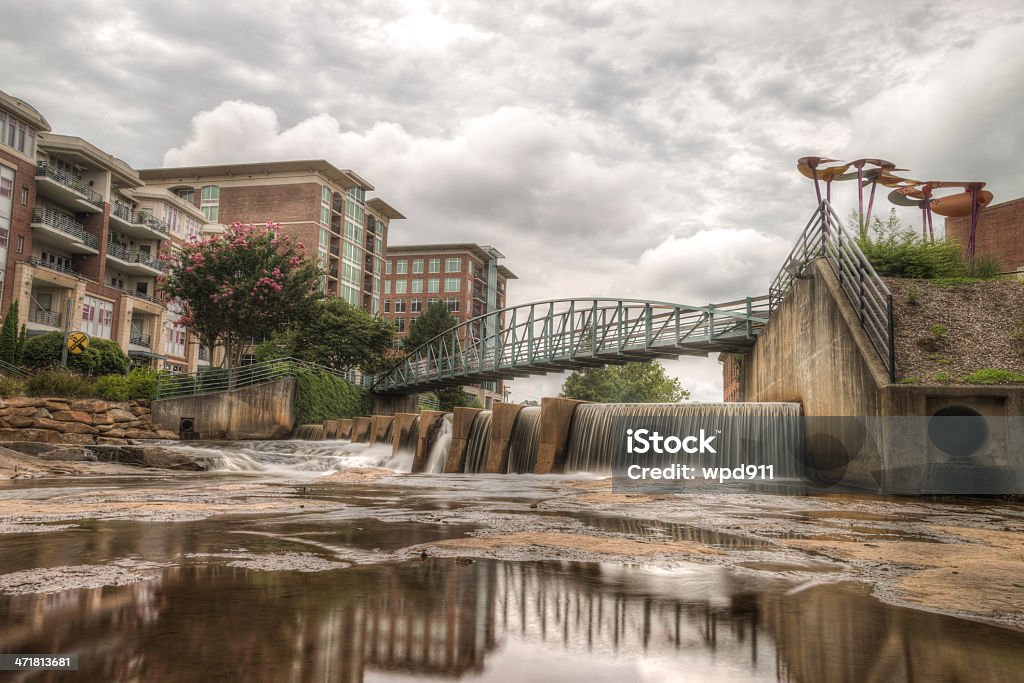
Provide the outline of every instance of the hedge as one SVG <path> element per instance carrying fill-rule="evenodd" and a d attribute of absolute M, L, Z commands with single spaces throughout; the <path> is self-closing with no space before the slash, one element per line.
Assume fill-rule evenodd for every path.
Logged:
<path fill-rule="evenodd" d="M 318 370 L 302 370 L 297 374 L 295 404 L 296 420 L 298 424 L 312 424 L 321 423 L 325 420 L 348 418 L 369 414 L 371 408 L 369 394 L 366 390 L 331 374 Z"/>

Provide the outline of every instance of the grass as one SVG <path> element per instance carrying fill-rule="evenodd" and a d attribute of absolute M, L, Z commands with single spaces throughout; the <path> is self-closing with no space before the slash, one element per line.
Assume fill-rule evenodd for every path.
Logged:
<path fill-rule="evenodd" d="M 937 382 L 948 382 L 953 380 L 952 376 L 947 372 L 936 372 L 932 377 L 932 381 Z"/>
<path fill-rule="evenodd" d="M 962 379 L 964 382 L 974 384 L 993 384 L 1024 383 L 1024 374 L 1006 370 L 994 369 L 983 369 L 971 373 Z"/>

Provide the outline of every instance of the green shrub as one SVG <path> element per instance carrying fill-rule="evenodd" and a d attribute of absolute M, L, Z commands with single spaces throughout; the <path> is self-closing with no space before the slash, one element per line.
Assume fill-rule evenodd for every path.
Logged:
<path fill-rule="evenodd" d="M 321 423 L 325 420 L 347 418 L 370 414 L 370 406 L 368 391 L 332 374 L 317 370 L 303 370 L 297 374 L 295 402 L 296 421 L 300 424 Z"/>
<path fill-rule="evenodd" d="M 115 342 L 101 338 L 92 338 L 86 351 L 80 354 L 68 354 L 68 369 L 95 376 L 114 374 L 126 374 L 130 366 L 129 358 Z M 59 366 L 64 346 L 64 335 L 60 332 L 51 332 L 29 338 L 25 345 L 23 361 L 26 366 L 33 369 L 51 368 Z"/>
<path fill-rule="evenodd" d="M 964 382 L 976 384 L 1024 383 L 1024 374 L 1022 374 L 1011 371 L 996 369 L 984 369 L 973 372 L 964 378 Z"/>
<path fill-rule="evenodd" d="M 877 229 L 873 237 L 865 237 L 858 239 L 858 244 L 865 255 L 879 274 L 885 276 L 926 279 L 960 277 L 965 275 L 965 265 L 960 246 L 954 242 L 940 241 L 934 242 L 921 238 L 911 231 Z"/>
<path fill-rule="evenodd" d="M 988 255 L 975 255 L 975 257 L 965 263 L 965 276 L 982 280 L 990 280 L 999 277 L 1002 271 L 1002 267 L 999 261 L 994 256 Z"/>
<path fill-rule="evenodd" d="M 5 398 L 21 395 L 24 393 L 25 389 L 24 385 L 19 381 L 13 378 L 1 375 L 0 376 L 0 397 Z"/>
<path fill-rule="evenodd" d="M 82 374 L 60 369 L 45 369 L 35 373 L 26 381 L 25 390 L 29 396 L 86 397 L 95 396 L 95 380 Z"/>
<path fill-rule="evenodd" d="M 96 380 L 96 395 L 100 398 L 113 401 L 123 401 L 143 399 L 154 399 L 156 395 L 156 386 L 159 372 L 149 368 L 135 368 L 127 375 L 107 375 L 100 377 Z"/>
<path fill-rule="evenodd" d="M 906 303 L 910 305 L 917 305 L 919 302 L 919 293 L 917 287 L 912 285 L 907 288 L 906 293 Z"/>

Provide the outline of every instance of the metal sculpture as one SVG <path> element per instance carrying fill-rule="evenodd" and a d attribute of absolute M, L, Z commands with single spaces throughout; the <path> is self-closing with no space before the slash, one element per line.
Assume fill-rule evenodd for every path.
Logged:
<path fill-rule="evenodd" d="M 886 160 L 865 158 L 847 162 L 821 157 L 801 157 L 797 163 L 798 172 L 814 181 L 818 204 L 823 200 L 819 182 L 826 184 L 825 200 L 831 203 L 831 182 L 857 179 L 858 189 L 858 212 L 862 234 L 867 230 L 872 212 L 877 185 L 893 189 L 888 196 L 889 201 L 897 205 L 919 208 L 922 213 L 922 237 L 934 240 L 933 214 L 949 217 L 971 216 L 971 226 L 967 249 L 968 258 L 974 258 L 977 230 L 981 210 L 993 200 L 992 193 L 983 189 L 986 183 L 978 181 L 921 181 L 896 175 L 896 172 L 907 171 Z M 936 197 L 934 191 L 961 188 L 959 193 Z M 871 185 L 866 213 L 864 209 L 864 188 Z M 846 172 L 852 166 L 856 171 Z M 823 164 L 839 164 L 827 166 Z"/>

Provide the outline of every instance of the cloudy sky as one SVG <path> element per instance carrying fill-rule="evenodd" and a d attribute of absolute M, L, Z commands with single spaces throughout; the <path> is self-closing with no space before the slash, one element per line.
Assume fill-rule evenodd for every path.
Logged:
<path fill-rule="evenodd" d="M 498 246 L 520 278 L 509 290 L 513 303 L 566 296 L 611 295 L 701 304 L 763 293 L 814 205 L 813 188 L 794 171 L 795 159 L 806 154 L 889 158 L 924 178 L 987 180 L 998 201 L 1024 195 L 1024 5 L 1018 2 L 600 2 L 437 2 L 339 1 L 151 2 L 119 0 L 26 3 L 0 0 L 0 89 L 33 103 L 58 132 L 79 135 L 138 167 L 321 157 L 370 179 L 383 197 L 410 217 L 393 228 L 392 242 L 471 241 Z M 720 400 L 720 368 L 713 357 L 667 364 L 698 399 Z M 516 381 L 514 399 L 557 394 L 561 376 Z"/>

